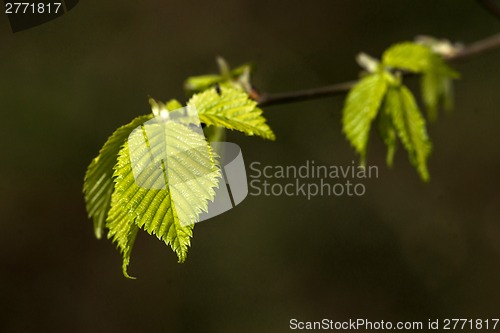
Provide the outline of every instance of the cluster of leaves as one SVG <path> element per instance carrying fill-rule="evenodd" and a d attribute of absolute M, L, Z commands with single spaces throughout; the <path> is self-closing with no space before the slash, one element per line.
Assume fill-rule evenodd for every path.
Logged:
<path fill-rule="evenodd" d="M 411 42 L 404 42 L 393 46 L 385 51 L 380 62 L 364 54 L 358 56 L 358 61 L 367 71 L 357 84 L 352 88 L 347 97 L 343 111 L 343 131 L 354 148 L 360 155 L 362 164 L 365 163 L 367 148 L 371 126 L 373 121 L 377 122 L 379 133 L 388 149 L 386 162 L 391 167 L 399 138 L 408 153 L 410 161 L 416 168 L 422 180 L 429 181 L 427 162 L 432 146 L 427 134 L 426 122 L 416 102 L 413 94 L 402 82 L 402 75 L 409 73 L 421 74 L 421 86 L 422 98 L 427 110 L 428 117 L 432 120 L 436 119 L 438 107 L 442 104 L 447 109 L 451 109 L 451 80 L 457 78 L 458 74 L 447 65 L 441 56 L 429 46 Z"/>
<path fill-rule="evenodd" d="M 138 117 L 112 134 L 89 166 L 84 179 L 84 192 L 88 214 L 93 219 L 96 238 L 101 238 L 107 229 L 107 237 L 115 242 L 123 257 L 123 275 L 130 277 L 127 272 L 131 253 L 138 231 L 142 229 L 164 241 L 177 254 L 179 263 L 185 261 L 192 236 L 194 224 L 199 220 L 200 213 L 207 210 L 208 201 L 214 200 L 214 191 L 219 185 L 221 174 L 216 155 L 205 138 L 193 136 L 186 126 L 168 120 L 170 112 L 183 107 L 178 101 L 172 100 L 166 104 L 150 99 L 152 114 Z M 376 120 L 379 133 L 388 149 L 387 164 L 391 167 L 399 138 L 408 153 L 410 161 L 425 182 L 429 179 L 427 160 L 432 146 L 427 134 L 426 123 L 412 93 L 402 82 L 402 76 L 411 73 L 420 74 L 422 98 L 429 120 L 436 120 L 438 107 L 451 108 L 451 80 L 459 76 L 447 65 L 435 47 L 443 44 L 432 44 L 405 42 L 391 47 L 384 53 L 381 62 L 362 53 L 357 59 L 366 72 L 348 94 L 343 111 L 343 132 L 361 157 L 361 163 L 365 163 L 368 142 L 372 123 Z M 276 139 L 257 105 L 255 93 L 250 83 L 250 65 L 243 65 L 231 71 L 223 58 L 217 58 L 221 74 L 190 77 L 185 84 L 185 89 L 191 97 L 186 106 L 196 108 L 200 122 L 206 125 L 205 132 L 208 140 L 221 136 L 225 128 L 272 140 Z M 176 142 L 176 147 L 185 152 L 182 159 L 174 160 L 174 171 L 168 174 L 163 161 L 154 160 L 152 152 L 160 152 L 165 149 L 165 140 Z M 142 176 L 144 184 L 137 184 L 131 160 L 144 166 L 146 171 Z M 191 148 L 205 145 L 209 155 L 201 155 Z M 132 137 L 146 144 L 138 145 L 130 142 Z M 176 182 L 179 186 L 159 186 L 163 183 Z M 207 177 L 195 177 L 200 173 L 210 175 Z M 152 121 L 161 116 L 165 116 L 162 121 Z"/>
<path fill-rule="evenodd" d="M 127 270 L 133 245 L 140 228 L 156 236 L 170 246 L 177 255 L 179 263 L 185 261 L 193 232 L 194 223 L 198 221 L 201 212 L 206 211 L 208 202 L 214 198 L 214 189 L 218 187 L 221 173 L 214 154 L 204 137 L 201 143 L 198 136 L 191 135 L 187 127 L 171 121 L 151 122 L 156 117 L 182 107 L 178 101 L 172 100 L 166 104 L 150 99 L 153 113 L 136 118 L 128 124 L 117 129 L 109 138 L 87 169 L 84 182 L 84 192 L 88 214 L 93 219 L 95 235 L 100 239 L 107 229 L 107 236 L 116 243 L 123 257 L 123 274 L 129 277 Z M 209 127 L 230 129 L 272 140 L 275 136 L 262 114 L 255 101 L 251 99 L 241 86 L 231 83 L 235 79 L 231 76 L 225 80 L 215 79 L 211 83 L 221 83 L 217 88 L 200 89 L 200 82 L 206 84 L 204 80 L 194 78 L 188 81 L 194 90 L 202 91 L 193 95 L 186 106 L 196 108 L 200 121 Z M 175 146 L 186 152 L 174 167 L 176 172 L 170 172 L 167 178 L 165 167 L 161 168 L 151 166 L 143 177 L 146 183 L 139 186 L 134 177 L 131 161 L 133 155 L 136 163 L 148 163 L 148 152 L 162 150 L 164 140 L 176 140 Z M 143 149 L 129 143 L 131 133 L 142 136 L 149 147 Z M 211 156 L 203 158 L 196 154 L 196 149 L 189 148 L 206 144 Z M 172 182 L 183 183 L 176 196 L 175 188 L 157 186 L 159 182 Z M 190 176 L 201 173 L 213 175 L 209 177 Z M 145 136 L 146 131 L 154 135 Z M 180 177 L 177 181 L 172 177 Z"/>

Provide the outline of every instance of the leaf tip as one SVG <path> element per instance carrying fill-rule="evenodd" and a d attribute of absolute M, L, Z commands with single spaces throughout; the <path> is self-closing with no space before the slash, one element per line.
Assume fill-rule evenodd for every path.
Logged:
<path fill-rule="evenodd" d="M 103 233 L 103 228 L 98 227 L 94 229 L 94 234 L 97 240 L 98 239 L 102 239 Z"/>
<path fill-rule="evenodd" d="M 187 258 L 187 254 L 185 253 L 183 254 L 179 253 L 177 254 L 178 256 L 178 263 L 181 264 L 185 263 L 185 262 Z"/>
<path fill-rule="evenodd" d="M 429 183 L 430 181 L 430 175 L 428 171 L 426 170 L 421 170 L 423 171 L 419 172 L 421 180 L 425 183 Z"/>
<path fill-rule="evenodd" d="M 132 280 L 136 280 L 137 278 L 128 274 L 128 269 L 129 261 L 128 259 L 124 259 L 122 266 L 122 272 L 124 276 L 128 279 Z"/>

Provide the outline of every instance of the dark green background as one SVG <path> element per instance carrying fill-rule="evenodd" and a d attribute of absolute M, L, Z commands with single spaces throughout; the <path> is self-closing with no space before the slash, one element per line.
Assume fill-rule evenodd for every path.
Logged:
<path fill-rule="evenodd" d="M 296 198 L 280 197 L 250 197 L 230 212 L 198 225 L 187 262 L 180 266 L 171 250 L 158 240 L 141 234 L 134 249 L 130 272 L 140 278 L 133 282 L 121 276 L 121 257 L 109 241 L 97 241 L 86 216 L 81 189 L 85 169 L 112 131 L 136 116 L 150 112 L 146 95 L 161 99 L 178 98 L 185 101 L 182 84 L 186 76 L 216 71 L 214 57 L 222 54 L 233 66 L 252 59 L 258 65 L 254 83 L 263 91 L 276 92 L 312 87 L 355 79 L 360 70 L 353 58 L 361 50 L 377 57 L 390 44 L 427 34 L 467 43 L 498 32 L 500 23 L 471 0 L 429 1 L 84 1 L 58 20 L 12 35 L 5 15 L 0 15 L 0 332 L 287 332 L 290 318 L 305 320 L 364 318 L 375 320 L 423 320 L 430 318 L 500 318 L 500 165 L 499 50 L 456 65 L 463 77 L 456 85 L 456 110 L 428 128 L 435 147 L 430 162 L 431 184 L 422 184 L 400 149 L 392 171 L 384 166 L 385 148 L 375 136 L 370 144 L 369 163 L 380 166 L 380 178 L 367 182 L 367 194 L 361 198 L 339 197 Z M 275 143 L 231 133 L 228 139 L 241 145 L 246 163 L 302 165 L 308 159 L 324 164 L 347 165 L 356 157 L 341 133 L 340 114 L 344 98 L 340 97 L 266 108 L 266 115 L 278 138 Z"/>

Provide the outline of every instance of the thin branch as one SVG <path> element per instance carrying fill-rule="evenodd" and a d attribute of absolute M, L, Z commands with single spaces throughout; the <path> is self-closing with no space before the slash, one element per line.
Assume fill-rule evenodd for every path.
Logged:
<path fill-rule="evenodd" d="M 500 6 L 495 1 L 491 0 L 477 0 L 488 12 L 497 18 L 500 19 Z"/>
<path fill-rule="evenodd" d="M 500 47 L 500 33 L 489 37 L 475 42 L 468 45 L 460 50 L 454 55 L 446 58 L 447 62 L 452 62 L 466 59 L 471 58 L 482 53 L 492 50 L 496 48 Z"/>
<path fill-rule="evenodd" d="M 356 80 L 347 82 L 321 87 L 291 92 L 278 93 L 272 94 L 261 93 L 258 102 L 259 106 L 266 106 L 278 104 L 283 104 L 306 100 L 319 98 L 332 96 L 346 93 L 348 91 L 358 82 Z"/>
<path fill-rule="evenodd" d="M 347 93 L 358 81 L 350 81 L 347 82 L 321 87 L 303 90 L 288 92 L 271 94 L 261 93 L 257 99 L 259 106 L 266 106 L 289 103 L 333 96 Z M 454 54 L 445 58 L 449 62 L 465 60 L 500 47 L 500 33 L 472 43 L 464 47 Z"/>

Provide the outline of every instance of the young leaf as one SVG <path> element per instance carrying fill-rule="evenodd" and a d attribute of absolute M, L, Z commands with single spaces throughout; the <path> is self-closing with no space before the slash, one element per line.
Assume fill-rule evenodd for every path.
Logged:
<path fill-rule="evenodd" d="M 378 130 L 381 137 L 388 149 L 386 158 L 386 162 L 389 167 L 392 167 L 395 153 L 397 146 L 397 135 L 396 130 L 392 121 L 391 108 L 390 102 L 387 97 L 384 100 L 383 104 L 378 116 Z"/>
<path fill-rule="evenodd" d="M 422 73 L 421 84 L 422 98 L 428 112 L 428 116 L 431 121 L 437 119 L 437 110 L 441 100 L 446 108 L 451 108 L 452 104 L 451 98 L 451 79 L 458 77 L 458 73 L 452 70 L 445 62 L 440 55 L 433 51 L 432 46 L 408 42 L 393 45 L 383 54 L 383 64 L 388 67 L 406 70 L 418 73 Z"/>
<path fill-rule="evenodd" d="M 392 116 L 392 121 L 399 137 L 408 152 L 410 161 L 416 168 L 422 180 L 429 181 L 429 173 L 427 167 L 427 159 L 431 151 L 431 144 L 426 132 L 425 121 L 420 112 L 412 94 L 406 87 L 402 86 L 391 87 L 387 90 L 386 105 L 388 111 Z"/>
<path fill-rule="evenodd" d="M 221 87 L 220 96 L 214 89 L 210 89 L 195 95 L 188 101 L 188 106 L 195 106 L 199 115 L 200 121 L 208 125 L 221 126 L 229 129 L 241 131 L 248 135 L 256 135 L 266 139 L 275 140 L 275 135 L 266 123 L 266 119 L 262 115 L 262 110 L 257 107 L 257 103 L 249 98 L 246 93 L 235 89 Z"/>
<path fill-rule="evenodd" d="M 239 81 L 250 73 L 253 67 L 249 64 L 242 65 L 234 69 L 230 70 L 226 61 L 222 58 L 218 56 L 217 61 L 220 70 L 220 74 L 212 74 L 190 77 L 185 81 L 184 86 L 189 95 L 207 90 L 211 88 L 216 84 L 226 87 L 230 87 L 236 89 L 244 90 Z"/>
<path fill-rule="evenodd" d="M 211 74 L 207 74 L 209 75 L 194 76 L 187 79 L 184 85 L 185 90 L 191 93 L 195 93 L 198 92 L 203 91 L 212 87 L 217 83 L 219 83 L 224 80 L 221 75 Z"/>
<path fill-rule="evenodd" d="M 118 161 L 114 169 L 115 187 L 112 202 L 127 212 L 128 224 L 133 223 L 162 240 L 176 252 L 180 263 L 185 261 L 192 234 L 193 225 L 198 219 L 201 212 L 207 210 L 208 200 L 213 200 L 220 176 L 220 170 L 216 165 L 211 149 L 204 137 L 193 132 L 188 125 L 170 121 L 163 122 L 153 119 L 131 133 L 128 140 L 118 154 Z M 107 224 L 110 228 L 120 223 L 109 219 Z M 141 167 L 140 173 L 133 169 L 134 165 Z M 124 254 L 124 266 L 127 259 Z M 122 237 L 122 243 L 127 241 Z M 119 209 L 117 215 L 121 216 Z"/>
<path fill-rule="evenodd" d="M 167 102 L 165 106 L 167 109 L 167 110 L 171 111 L 182 108 L 182 106 L 180 102 L 175 99 L 172 99 Z"/>
<path fill-rule="evenodd" d="M 426 107 L 427 112 L 429 120 L 434 121 L 437 119 L 438 113 L 438 108 L 440 100 L 444 94 L 444 89 L 446 84 L 445 80 L 450 80 L 446 78 L 443 78 L 435 72 L 429 72 L 422 75 L 421 82 L 421 88 L 422 98 L 423 102 Z"/>
<path fill-rule="evenodd" d="M 131 253 L 139 228 L 129 217 L 123 206 L 118 201 L 120 198 L 113 194 L 113 199 L 111 204 L 111 208 L 109 212 L 106 225 L 109 230 L 108 235 L 108 239 L 112 239 L 112 241 L 116 243 L 123 257 L 122 270 L 124 276 L 133 279 L 128 273 L 127 269 L 130 262 Z"/>
<path fill-rule="evenodd" d="M 433 121 L 437 119 L 437 110 L 441 102 L 446 110 L 451 110 L 453 105 L 452 86 L 452 79 L 455 79 L 459 77 L 458 73 L 454 71 L 440 58 L 435 54 L 430 63 L 431 65 L 427 71 L 423 73 L 421 80 L 421 86 L 422 98 L 427 110 L 429 119 Z"/>
<path fill-rule="evenodd" d="M 110 207 L 111 195 L 113 191 L 113 182 L 112 180 L 113 170 L 120 148 L 134 128 L 141 125 L 152 117 L 151 115 L 145 115 L 137 118 L 128 124 L 117 129 L 108 139 L 100 151 L 98 156 L 93 159 L 86 172 L 84 180 L 84 186 L 83 190 L 86 203 L 86 207 L 89 217 L 93 219 L 94 225 L 94 231 L 97 238 L 101 239 L 104 229 L 104 224 Z"/>
<path fill-rule="evenodd" d="M 366 150 L 371 124 L 373 120 L 376 116 L 381 104 L 387 89 L 387 80 L 382 73 L 375 73 L 367 76 L 362 79 L 352 88 L 347 97 L 343 112 L 343 117 L 342 121 L 343 127 L 343 131 L 352 145 L 361 156 L 362 164 L 366 155 Z"/>
<path fill-rule="evenodd" d="M 432 53 L 429 47 L 411 42 L 404 42 L 395 45 L 386 50 L 383 55 L 382 60 L 383 65 L 388 67 L 406 70 L 418 73 L 428 70 L 430 66 L 430 60 L 432 56 L 437 56 Z"/>

